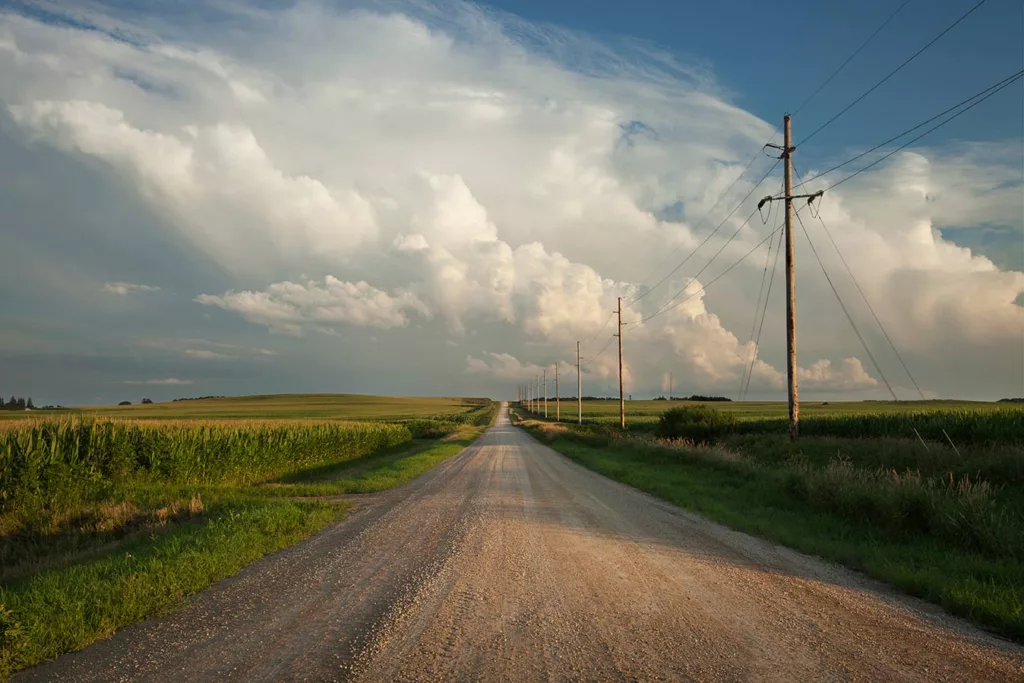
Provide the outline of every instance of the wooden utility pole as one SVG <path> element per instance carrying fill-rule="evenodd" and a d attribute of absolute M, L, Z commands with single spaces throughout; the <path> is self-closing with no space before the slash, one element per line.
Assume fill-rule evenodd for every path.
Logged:
<path fill-rule="evenodd" d="M 672 373 L 669 373 L 669 399 L 670 401 L 672 397 L 673 383 L 673 377 Z"/>
<path fill-rule="evenodd" d="M 809 204 L 823 195 L 823 190 L 810 194 L 792 195 L 792 154 L 796 148 L 792 145 L 791 124 L 791 117 L 787 114 L 784 118 L 784 143 L 782 147 L 772 144 L 765 146 L 780 150 L 781 156 L 785 163 L 784 170 L 785 234 L 786 248 L 786 296 L 787 365 L 789 416 L 789 433 L 791 440 L 796 440 L 799 434 L 799 404 L 797 374 L 796 343 L 794 249 L 794 239 L 793 224 L 794 213 L 792 204 L 794 199 L 806 198 Z M 766 202 L 775 201 L 777 197 L 767 196 L 758 203 L 758 211 Z"/>
<path fill-rule="evenodd" d="M 619 361 L 619 383 L 620 405 L 620 427 L 624 430 L 626 425 L 625 420 L 624 392 L 623 385 L 623 352 L 622 329 L 622 296 L 618 297 L 618 307 L 617 311 L 618 315 L 618 339 Z"/>
<path fill-rule="evenodd" d="M 547 381 L 546 368 L 543 371 L 543 402 L 544 418 L 547 419 L 548 417 L 548 396 Z"/>
<path fill-rule="evenodd" d="M 559 364 L 557 361 L 554 366 L 555 376 L 556 404 L 556 422 L 560 422 L 560 401 L 559 378 L 558 368 Z"/>
<path fill-rule="evenodd" d="M 576 346 L 577 364 L 576 362 L 577 374 L 577 390 L 578 424 L 582 426 L 582 401 L 581 376 L 580 341 L 577 341 Z"/>
<path fill-rule="evenodd" d="M 785 189 L 785 228 L 786 250 L 786 297 L 787 362 L 789 418 L 789 433 L 791 440 L 797 440 L 799 425 L 799 407 L 796 352 L 795 291 L 794 249 L 792 191 L 792 153 L 795 149 L 792 144 L 790 115 L 785 115 L 784 120 L 784 144 L 783 157 L 785 165 L 784 175 Z"/>

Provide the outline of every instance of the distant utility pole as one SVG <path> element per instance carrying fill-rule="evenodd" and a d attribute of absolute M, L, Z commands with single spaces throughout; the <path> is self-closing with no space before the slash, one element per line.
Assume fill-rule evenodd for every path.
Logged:
<path fill-rule="evenodd" d="M 620 427 L 624 430 L 626 426 L 625 417 L 625 405 L 623 385 L 623 365 L 622 316 L 622 296 L 618 297 L 618 307 L 617 311 L 618 315 L 618 339 L 619 361 L 619 383 L 620 405 Z"/>
<path fill-rule="evenodd" d="M 577 341 L 576 346 L 577 364 L 576 362 L 577 376 L 577 393 L 578 415 L 578 424 L 582 425 L 582 401 L 581 376 L 580 342 Z"/>
<path fill-rule="evenodd" d="M 548 417 L 548 396 L 547 381 L 546 368 L 543 371 L 543 400 L 544 418 L 547 419 Z"/>
<path fill-rule="evenodd" d="M 560 422 L 560 401 L 559 378 L 558 368 L 559 364 L 557 361 L 554 366 L 555 376 L 556 404 L 556 422 Z"/>
<path fill-rule="evenodd" d="M 672 373 L 669 373 L 669 399 L 670 401 L 672 397 L 673 385 L 673 377 Z"/>

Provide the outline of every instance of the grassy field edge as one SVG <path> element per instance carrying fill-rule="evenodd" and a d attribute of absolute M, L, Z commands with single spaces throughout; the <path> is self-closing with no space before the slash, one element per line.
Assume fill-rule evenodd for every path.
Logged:
<path fill-rule="evenodd" d="M 519 422 L 534 438 L 581 465 L 719 523 L 843 565 L 890 584 L 914 596 L 920 597 L 999 635 L 1024 643 L 1024 570 L 1019 562 L 960 550 L 952 553 L 948 546 L 930 537 L 912 538 L 820 511 L 787 494 L 784 481 L 762 467 L 748 473 L 749 462 L 742 466 L 698 452 L 689 453 L 684 449 L 665 449 L 665 455 L 650 455 L 657 447 L 632 443 L 630 439 L 595 447 L 567 432 L 555 432 L 533 422 Z"/>
<path fill-rule="evenodd" d="M 0 588 L 0 633 L 4 636 L 0 653 L 0 678 L 68 652 L 78 650 L 132 623 L 173 610 L 188 597 L 231 575 L 264 556 L 301 541 L 344 515 L 345 505 L 330 502 L 281 500 L 231 503 L 215 507 L 202 522 L 183 524 L 154 537 L 137 539 L 117 551 L 88 562 L 48 571 L 8 588 Z"/>

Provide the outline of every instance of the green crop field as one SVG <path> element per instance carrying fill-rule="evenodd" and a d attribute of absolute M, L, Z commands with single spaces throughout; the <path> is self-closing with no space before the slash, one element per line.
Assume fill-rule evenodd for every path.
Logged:
<path fill-rule="evenodd" d="M 800 402 L 801 415 L 807 417 L 841 415 L 858 415 L 900 412 L 913 412 L 943 410 L 976 410 L 981 411 L 1015 409 L 1024 409 L 1024 405 L 991 402 L 944 400 L 914 401 Z M 697 402 L 674 400 L 626 400 L 627 422 L 634 420 L 645 422 L 655 421 L 660 414 L 671 407 L 705 405 L 736 415 L 738 420 L 785 419 L 788 413 L 788 404 L 784 401 L 757 401 Z M 583 402 L 583 418 L 618 420 L 619 404 L 618 400 L 592 400 Z M 577 417 L 577 404 L 575 400 L 562 400 L 561 405 L 561 416 L 563 420 L 574 421 Z M 548 402 L 549 417 L 555 416 L 555 400 L 551 397 Z"/>
<path fill-rule="evenodd" d="M 174 607 L 184 598 L 267 554 L 297 542 L 344 515 L 349 503 L 338 501 L 338 495 L 379 491 L 407 482 L 468 446 L 494 418 L 498 405 L 487 399 L 414 398 L 344 395 L 289 395 L 193 400 L 125 407 L 76 409 L 59 415 L 42 411 L 8 413 L 0 428 L 0 681 L 14 671 L 86 645 L 126 625 Z"/>
<path fill-rule="evenodd" d="M 382 420 L 386 421 L 454 415 L 471 411 L 480 405 L 477 399 L 422 397 L 391 397 L 349 394 L 285 394 L 275 395 L 198 399 L 128 406 L 99 406 L 74 408 L 64 411 L 0 411 L 0 420 L 62 416 L 145 419 L 298 419 Z"/>

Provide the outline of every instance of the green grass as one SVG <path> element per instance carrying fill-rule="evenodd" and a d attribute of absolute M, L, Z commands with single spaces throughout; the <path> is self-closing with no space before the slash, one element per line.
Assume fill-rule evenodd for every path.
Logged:
<path fill-rule="evenodd" d="M 577 462 L 600 473 L 739 530 L 765 537 L 799 550 L 836 561 L 936 603 L 951 612 L 1018 641 L 1024 641 L 1024 498 L 1012 487 L 991 484 L 973 474 L 948 477 L 955 455 L 929 451 L 929 461 L 914 452 L 920 445 L 910 441 L 839 439 L 806 439 L 793 446 L 782 437 L 762 434 L 759 441 L 727 441 L 718 446 L 668 445 L 635 436 L 622 437 L 554 430 L 550 425 L 527 423 L 533 434 Z M 1020 460 L 1020 452 L 977 450 L 958 458 L 960 469 L 970 468 L 970 457 Z M 919 457 L 921 469 L 897 471 L 874 465 L 885 457 L 896 461 L 901 456 L 909 461 Z"/>
<path fill-rule="evenodd" d="M 380 491 L 406 483 L 468 446 L 495 417 L 497 405 L 474 399 L 459 404 L 457 413 L 438 412 L 439 403 L 427 401 L 399 423 L 298 420 L 133 420 L 83 419 L 11 422 L 0 428 L 0 680 L 17 670 L 86 645 L 130 623 L 166 611 L 190 595 L 264 555 L 299 541 L 342 515 L 347 504 L 335 498 L 341 494 Z M 371 406 L 362 412 L 367 415 L 383 409 Z"/>
<path fill-rule="evenodd" d="M 170 609 L 186 597 L 231 574 L 264 555 L 300 541 L 341 515 L 342 506 L 321 501 L 281 501 L 236 502 L 217 506 L 201 522 L 185 523 L 153 538 L 138 538 L 99 558 L 63 566 L 0 589 L 0 679 L 18 670 L 81 648 L 132 623 Z"/>

